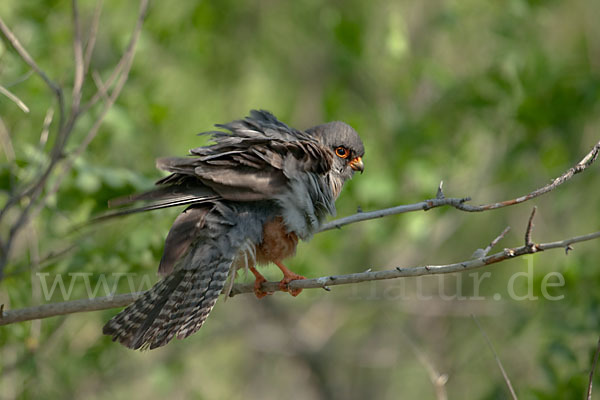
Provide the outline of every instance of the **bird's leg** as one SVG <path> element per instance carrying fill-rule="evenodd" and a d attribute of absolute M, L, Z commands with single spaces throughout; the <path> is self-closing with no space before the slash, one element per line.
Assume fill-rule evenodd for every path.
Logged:
<path fill-rule="evenodd" d="M 255 277 L 254 289 L 254 293 L 257 298 L 260 299 L 266 296 L 267 295 L 273 294 L 273 292 L 269 292 L 262 290 L 261 286 L 263 282 L 266 282 L 266 280 L 262 274 L 254 267 L 249 267 L 250 271 L 252 272 Z"/>
<path fill-rule="evenodd" d="M 288 286 L 289 283 L 294 280 L 299 280 L 306 279 L 305 277 L 297 274 L 293 272 L 280 262 L 276 261 L 272 261 L 277 265 L 284 275 L 284 278 L 280 281 L 279 286 L 282 291 L 288 292 L 294 297 L 298 295 L 303 289 L 289 289 Z"/>

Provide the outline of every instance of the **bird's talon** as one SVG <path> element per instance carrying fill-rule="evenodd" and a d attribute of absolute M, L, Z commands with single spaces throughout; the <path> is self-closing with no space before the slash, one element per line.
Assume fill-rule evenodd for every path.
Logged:
<path fill-rule="evenodd" d="M 255 268 L 251 267 L 250 269 L 253 274 L 255 275 L 254 290 L 253 289 L 255 296 L 259 299 L 260 299 L 268 295 L 270 295 L 274 293 L 272 292 L 266 291 L 261 288 L 263 282 L 267 282 L 267 281 Z"/>
<path fill-rule="evenodd" d="M 305 277 L 294 273 L 291 274 L 283 276 L 285 277 L 279 282 L 279 287 L 281 291 L 287 292 L 291 295 L 295 297 L 299 295 L 301 293 L 303 289 L 300 288 L 292 289 L 289 288 L 289 283 L 292 281 L 297 280 L 301 280 L 306 279 Z"/>
<path fill-rule="evenodd" d="M 255 281 L 254 286 L 254 293 L 257 298 L 260 299 L 268 295 L 270 295 L 274 293 L 272 292 L 263 290 L 261 287 L 262 283 L 267 281 L 266 280 L 263 276 L 261 280 L 261 278 L 257 278 Z"/>

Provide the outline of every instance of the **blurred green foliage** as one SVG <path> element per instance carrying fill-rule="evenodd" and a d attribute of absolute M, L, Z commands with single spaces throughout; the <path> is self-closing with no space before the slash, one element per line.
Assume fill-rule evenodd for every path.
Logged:
<path fill-rule="evenodd" d="M 159 174 L 154 168 L 155 157 L 184 154 L 205 141 L 194 134 L 245 115 L 252 108 L 266 108 L 291 125 L 302 129 L 328 120 L 344 120 L 355 127 L 366 143 L 365 174 L 348 183 L 338 203 L 338 215 L 414 202 L 433 197 L 440 179 L 448 196 L 472 196 L 476 203 L 506 200 L 540 187 L 578 161 L 600 139 L 600 4 L 595 0 L 510 0 L 505 2 L 451 1 L 242 2 L 228 0 L 195 2 L 152 1 L 127 85 L 107 116 L 98 135 L 43 212 L 20 237 L 0 288 L 0 302 L 11 309 L 46 302 L 37 272 L 48 273 L 48 283 L 59 274 L 74 281 L 71 299 L 86 297 L 83 272 L 94 289 L 104 273 L 112 286 L 118 273 L 131 273 L 135 287 L 153 280 L 166 233 L 178 209 L 130 217 L 74 233 L 71 228 L 106 210 L 106 200 L 150 187 Z M 537 254 L 469 274 L 335 287 L 331 293 L 307 290 L 298 299 L 279 294 L 259 301 L 248 295 L 219 302 L 203 330 L 190 338 L 147 353 L 130 352 L 101 335 L 101 327 L 117 310 L 73 315 L 0 328 L 0 398 L 283 398 L 432 398 L 436 394 L 425 367 L 413 350 L 414 345 L 440 373 L 448 374 L 448 398 L 500 399 L 509 397 L 492 354 L 469 315 L 478 315 L 521 399 L 583 398 L 600 327 L 600 270 L 597 241 L 580 244 L 567 257 L 560 251 Z M 376 220 L 317 235 L 310 243 L 302 244 L 289 267 L 310 277 L 425 264 L 442 264 L 468 259 L 475 249 L 482 248 L 509 224 L 513 229 L 498 247 L 520 246 L 531 206 L 538 205 L 534 241 L 554 241 L 600 229 L 598 164 L 550 194 L 520 206 L 476 214 L 440 209 Z M 44 116 L 56 103 L 45 85 L 8 46 L 0 41 L 0 82 L 30 106 L 28 115 L 0 95 L 0 112 L 17 159 L 0 166 L 0 201 L 39 174 L 56 133 L 51 128 L 49 144 L 39 145 Z M 0 14 L 46 73 L 67 89 L 73 80 L 71 11 L 69 1 L 2 0 Z M 137 3 L 105 0 L 91 68 L 106 81 L 128 41 L 137 13 Z M 85 136 L 100 110 L 94 107 L 77 124 L 69 151 Z M 565 285 L 547 289 L 562 300 L 550 301 L 540 288 L 548 272 L 560 272 Z M 509 283 L 516 273 L 527 271 L 532 262 L 531 274 L 512 280 L 515 293 L 525 295 L 530 287 L 537 300 L 511 300 Z M 80 2 L 83 27 L 89 28 L 95 2 Z M 90 78 L 83 91 L 87 99 L 96 90 Z M 116 284 L 120 292 L 131 290 L 126 277 Z M 39 271 L 30 269 L 34 260 L 40 259 Z M 276 272 L 268 268 L 267 277 L 279 279 Z M 63 300 L 58 289 L 50 300 Z"/>

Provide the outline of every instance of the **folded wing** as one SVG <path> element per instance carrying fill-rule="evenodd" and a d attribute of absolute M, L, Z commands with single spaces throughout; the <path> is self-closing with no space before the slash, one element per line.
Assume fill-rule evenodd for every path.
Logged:
<path fill-rule="evenodd" d="M 217 126 L 226 130 L 206 132 L 200 135 L 210 135 L 215 144 L 190 150 L 190 156 L 157 159 L 157 167 L 172 173 L 157 182 L 157 188 L 147 192 L 118 199 L 109 203 L 110 206 L 120 206 L 143 202 L 142 206 L 123 209 L 100 218 L 104 218 L 175 206 L 205 203 L 220 199 L 240 201 L 253 201 L 271 199 L 285 190 L 289 178 L 288 171 L 324 174 L 331 168 L 333 154 L 312 136 L 307 133 L 289 127 L 267 112 L 252 110 L 250 116 L 245 119 Z"/>

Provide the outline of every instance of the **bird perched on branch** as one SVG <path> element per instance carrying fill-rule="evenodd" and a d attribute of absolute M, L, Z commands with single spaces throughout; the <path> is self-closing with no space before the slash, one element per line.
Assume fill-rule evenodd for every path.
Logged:
<path fill-rule="evenodd" d="M 112 205 L 118 206 L 140 202 L 145 205 L 117 211 L 112 216 L 182 205 L 189 205 L 176 219 L 167 237 L 158 273 L 165 277 L 106 324 L 102 332 L 131 349 L 155 348 L 165 345 L 174 337 L 182 339 L 197 331 L 203 324 L 229 279 L 229 291 L 239 268 L 248 268 L 255 276 L 255 294 L 259 298 L 267 294 L 260 288 L 265 279 L 257 270 L 255 266 L 272 262 L 280 268 L 284 276 L 279 286 L 296 297 L 302 289 L 286 289 L 290 281 L 305 278 L 292 272 L 281 261 L 294 254 L 299 239 L 307 240 L 318 230 L 328 214 L 335 215 L 335 202 L 345 182 L 357 171 L 363 172 L 364 146 L 356 131 L 344 122 L 331 122 L 302 131 L 287 126 L 269 112 L 252 110 L 248 118 L 217 126 L 224 130 L 202 133 L 210 136 L 215 144 L 190 150 L 191 157 L 158 159 L 157 167 L 172 174 L 158 181 L 154 190 L 114 201 Z"/>

